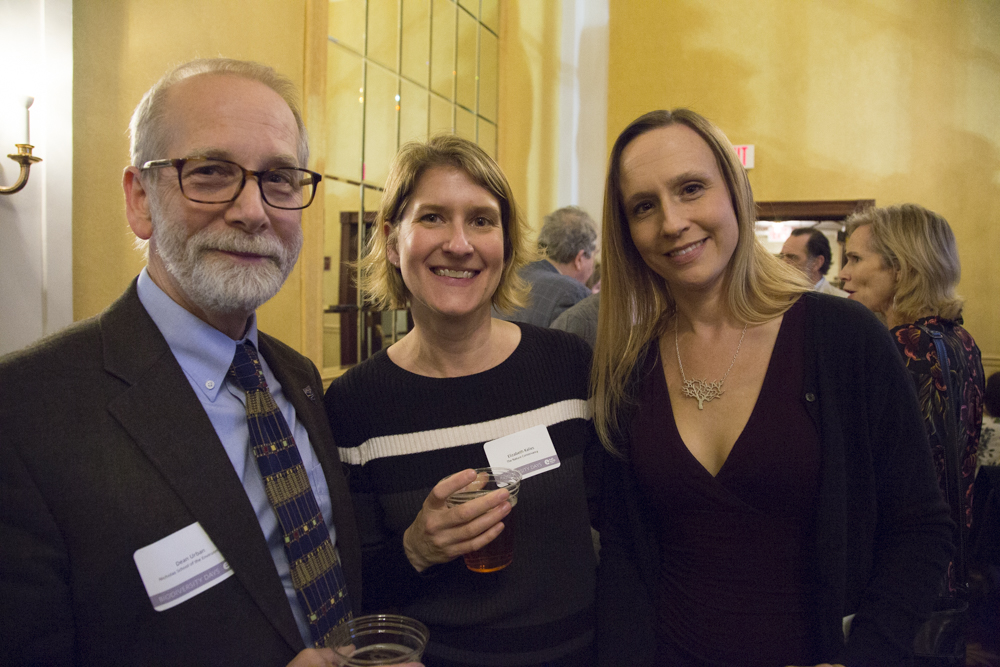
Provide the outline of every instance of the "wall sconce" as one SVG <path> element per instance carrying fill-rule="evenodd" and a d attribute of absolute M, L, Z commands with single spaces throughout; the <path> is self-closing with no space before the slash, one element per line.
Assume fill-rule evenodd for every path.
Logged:
<path fill-rule="evenodd" d="M 20 172 L 17 180 L 14 185 L 8 188 L 0 188 L 0 195 L 9 195 L 17 192 L 24 188 L 28 181 L 31 165 L 43 160 L 32 155 L 33 146 L 30 142 L 30 108 L 34 100 L 33 96 L 24 98 L 26 114 L 25 113 L 24 142 L 15 144 L 18 152 L 14 154 L 8 154 L 7 157 L 20 164 Z"/>

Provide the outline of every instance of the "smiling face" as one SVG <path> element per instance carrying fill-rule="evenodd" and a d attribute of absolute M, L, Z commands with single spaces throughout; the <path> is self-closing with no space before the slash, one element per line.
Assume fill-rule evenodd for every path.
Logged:
<path fill-rule="evenodd" d="M 862 225 L 854 230 L 848 238 L 846 244 L 846 261 L 839 274 L 843 284 L 843 289 L 847 291 L 850 299 L 858 301 L 874 312 L 888 317 L 892 310 L 892 303 L 896 288 L 896 271 L 891 267 L 887 266 L 882 257 L 871 249 L 871 234 L 870 225 Z"/>
<path fill-rule="evenodd" d="M 633 140 L 623 151 L 621 161 L 621 181 L 622 199 L 632 241 L 648 267 L 663 278 L 676 298 L 686 294 L 721 291 L 724 277 L 738 241 L 738 225 L 729 192 L 711 148 L 693 129 L 678 123 L 646 132 Z"/>
<path fill-rule="evenodd" d="M 279 210 L 263 203 L 257 181 L 251 176 L 236 201 L 224 204 L 203 204 L 190 201 L 181 193 L 175 169 L 167 168 L 134 176 L 142 182 L 128 187 L 130 222 L 140 237 L 150 239 L 149 275 L 177 303 L 214 325 L 217 314 L 233 314 L 235 319 L 244 318 L 278 291 L 292 269 L 302 244 L 301 211 Z M 298 165 L 298 130 L 293 114 L 281 97 L 264 84 L 232 75 L 196 75 L 174 85 L 167 93 L 164 118 L 168 140 L 165 158 L 205 156 L 230 160 L 252 170 Z"/>
<path fill-rule="evenodd" d="M 504 265 L 503 235 L 500 205 L 495 197 L 476 183 L 461 169 L 449 165 L 428 168 L 417 181 L 395 230 L 388 223 L 383 231 L 390 236 L 387 251 L 390 262 L 400 269 L 403 281 L 410 295 L 411 311 L 416 323 L 429 322 L 428 318 L 478 318 L 489 319 L 492 298 L 499 285 Z"/>

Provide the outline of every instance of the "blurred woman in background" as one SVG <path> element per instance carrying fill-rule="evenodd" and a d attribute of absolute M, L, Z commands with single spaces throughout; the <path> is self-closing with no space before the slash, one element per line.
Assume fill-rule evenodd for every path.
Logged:
<path fill-rule="evenodd" d="M 936 465 L 941 488 L 944 492 L 948 483 L 945 465 L 947 426 L 946 408 L 950 403 L 956 422 L 962 481 L 959 493 L 963 503 L 956 516 L 963 516 L 967 527 L 971 526 L 973 484 L 977 461 L 985 383 L 980 351 L 972 337 L 961 325 L 962 299 L 956 295 L 956 286 L 960 278 L 960 265 L 954 234 L 944 217 L 915 204 L 904 204 L 885 208 L 872 208 L 852 215 L 847 221 L 846 261 L 839 275 L 850 298 L 861 303 L 883 318 L 909 371 L 917 392 L 920 408 Z M 955 396 L 947 396 L 948 387 L 932 336 L 929 332 L 941 332 Z"/>
<path fill-rule="evenodd" d="M 603 232 L 602 297 L 592 380 L 596 428 L 608 451 L 602 485 L 601 559 L 598 577 L 598 645 L 601 665 L 809 665 L 825 662 L 858 665 L 904 665 L 922 612 L 929 608 L 951 550 L 947 508 L 940 497 L 912 386 L 885 329 L 867 310 L 844 299 L 813 293 L 801 273 L 769 254 L 755 238 L 755 206 L 746 173 L 723 132 L 694 111 L 653 111 L 632 122 L 617 138 L 609 160 Z"/>

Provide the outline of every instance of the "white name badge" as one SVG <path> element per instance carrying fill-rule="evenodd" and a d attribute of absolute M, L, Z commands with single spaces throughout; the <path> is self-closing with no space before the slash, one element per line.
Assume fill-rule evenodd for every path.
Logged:
<path fill-rule="evenodd" d="M 167 610 L 199 594 L 220 583 L 234 574 L 229 565 L 200 524 L 196 522 L 160 540 L 138 550 L 134 554 L 134 559 L 151 602 L 156 611 Z"/>
<path fill-rule="evenodd" d="M 522 474 L 522 480 L 552 469 L 558 468 L 561 464 L 546 426 L 538 425 L 486 443 L 484 447 L 486 455 L 491 467 L 502 467 L 516 469 Z"/>

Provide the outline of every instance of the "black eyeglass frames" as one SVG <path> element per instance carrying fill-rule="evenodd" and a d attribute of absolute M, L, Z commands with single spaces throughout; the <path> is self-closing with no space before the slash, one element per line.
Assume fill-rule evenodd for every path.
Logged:
<path fill-rule="evenodd" d="M 256 177 L 264 203 L 272 207 L 285 210 L 297 210 L 307 208 L 314 199 L 318 183 L 323 179 L 321 174 L 304 169 L 292 167 L 283 167 L 258 171 L 247 169 L 236 163 L 226 160 L 202 157 L 176 159 L 165 159 L 149 161 L 142 165 L 141 170 L 171 167 L 176 169 L 181 193 L 190 201 L 209 204 L 228 203 L 236 200 L 245 186 L 248 176 Z"/>

